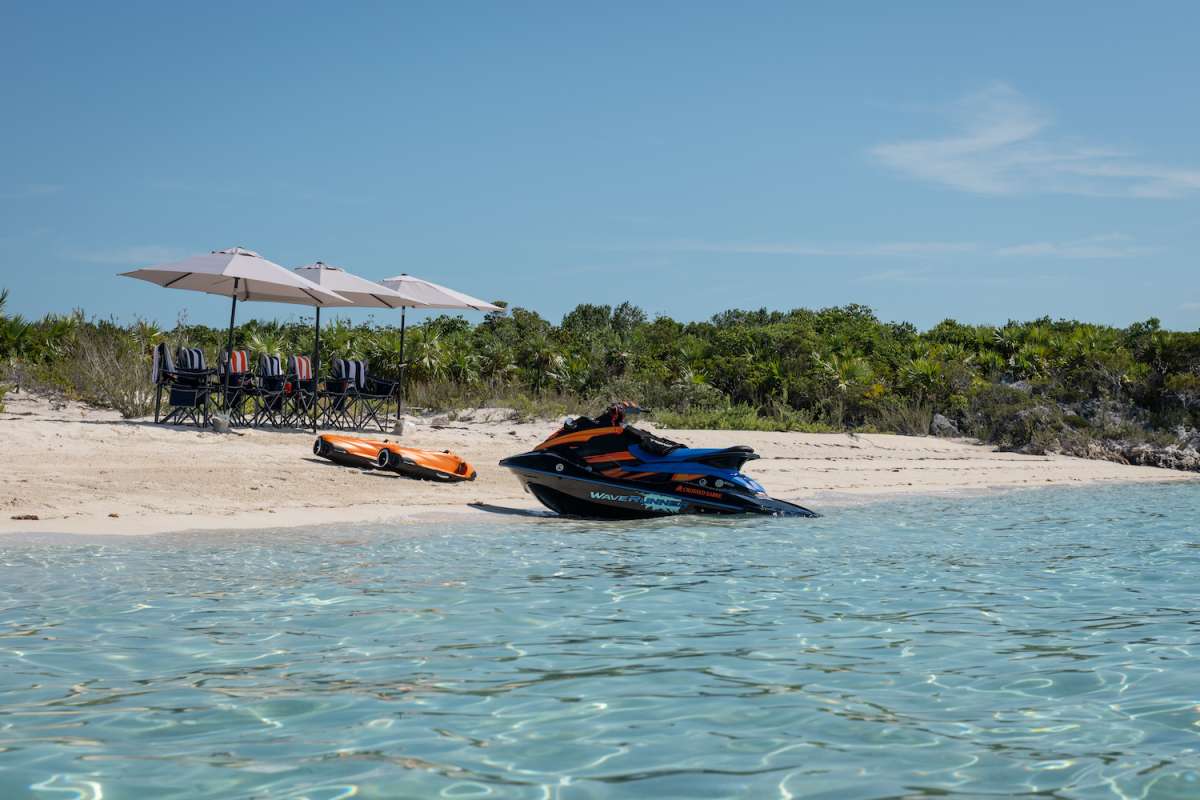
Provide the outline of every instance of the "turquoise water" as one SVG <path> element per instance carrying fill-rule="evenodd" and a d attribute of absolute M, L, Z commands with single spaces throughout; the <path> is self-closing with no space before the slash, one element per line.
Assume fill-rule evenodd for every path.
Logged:
<path fill-rule="evenodd" d="M 72 798 L 619 797 L 925 797 L 1200 798 L 1200 486 L 1159 486 L 1102 490 L 1032 491 L 968 500 L 922 500 L 835 510 L 823 519 L 587 523 L 506 518 L 414 531 L 388 527 L 93 540 L 0 541 L 0 797 Z"/>

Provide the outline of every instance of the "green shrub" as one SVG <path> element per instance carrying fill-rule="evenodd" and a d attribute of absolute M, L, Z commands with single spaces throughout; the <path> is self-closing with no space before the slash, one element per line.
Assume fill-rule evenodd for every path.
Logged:
<path fill-rule="evenodd" d="M 1087 430 L 1092 426 L 1087 419 L 1077 414 L 1066 414 L 1063 419 L 1066 424 L 1077 430 Z"/>
<path fill-rule="evenodd" d="M 1017 415 L 1039 404 L 1030 394 L 1007 386 L 996 384 L 986 384 L 977 388 L 969 398 L 970 404 L 964 420 L 966 433 L 985 442 L 1001 444 L 1014 442 L 1014 436 L 1010 428 L 1016 421 Z M 1015 438 L 1020 440 L 1025 434 L 1018 434 Z"/>
<path fill-rule="evenodd" d="M 876 404 L 868 420 L 873 429 L 880 432 L 914 436 L 923 436 L 929 434 L 934 411 L 930 405 L 918 399 L 899 396 L 891 396 L 882 399 Z"/>
<path fill-rule="evenodd" d="M 684 429 L 785 431 L 816 433 L 831 432 L 836 430 L 828 425 L 815 421 L 805 413 L 793 410 L 775 409 L 776 413 L 764 415 L 755 407 L 743 404 L 720 409 L 698 409 L 681 412 L 668 410 L 654 412 L 653 420 L 665 428 Z"/>
<path fill-rule="evenodd" d="M 154 388 L 150 380 L 150 359 L 143 345 L 131 334 L 116 326 L 81 327 L 61 360 L 41 374 L 53 385 L 67 392 L 70 396 L 96 406 L 116 409 L 126 418 L 142 417 L 153 410 Z"/>

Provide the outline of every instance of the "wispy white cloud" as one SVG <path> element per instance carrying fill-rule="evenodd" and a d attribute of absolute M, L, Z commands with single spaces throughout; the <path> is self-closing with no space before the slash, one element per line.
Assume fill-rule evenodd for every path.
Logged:
<path fill-rule="evenodd" d="M 1070 278 L 1064 275 L 1039 273 L 1031 274 L 997 274 L 985 272 L 957 270 L 945 268 L 937 269 L 922 267 L 913 269 L 895 269 L 864 274 L 854 279 L 856 283 L 867 284 L 918 285 L 936 283 L 940 286 L 996 287 L 1010 289 L 1017 287 L 1035 288 L 1040 287 L 1048 288 L 1064 285 Z"/>
<path fill-rule="evenodd" d="M 0 187 L 0 200 L 13 200 L 32 199 L 54 195 L 62 191 L 62 185 L 47 183 L 33 183 L 35 184 L 13 185 Z"/>
<path fill-rule="evenodd" d="M 1200 169 L 1150 163 L 1117 149 L 1057 140 L 1050 134 L 1051 118 L 1014 88 L 1001 82 L 959 101 L 953 109 L 958 131 L 948 136 L 902 140 L 878 145 L 869 150 L 872 157 L 890 168 L 913 177 L 980 194 L 1057 193 L 1096 196 L 1173 198 L 1200 190 Z"/>
<path fill-rule="evenodd" d="M 1022 258 L 1094 259 L 1134 258 L 1156 252 L 1158 248 L 1145 246 L 1122 234 L 1107 234 L 1078 240 L 1056 241 L 1041 241 L 1003 245 L 966 241 L 909 241 L 840 243 L 712 242 L 680 240 L 627 247 L 623 249 L 657 252 L 761 255 L 837 258 L 926 258 L 970 254 L 983 257 Z"/>
<path fill-rule="evenodd" d="M 895 269 L 869 273 L 858 277 L 856 281 L 860 283 L 927 283 L 935 277 L 934 271 L 927 267 L 913 269 Z"/>
<path fill-rule="evenodd" d="M 77 249 L 68 251 L 63 255 L 73 260 L 86 263 L 125 266 L 136 268 L 185 258 L 190 252 L 180 248 L 149 244 L 126 246 L 113 248 Z"/>
<path fill-rule="evenodd" d="M 1070 259 L 1113 259 L 1132 258 L 1147 255 L 1155 252 L 1156 248 L 1139 245 L 1126 236 L 1113 234 L 1072 241 L 1060 242 L 1043 241 L 1000 247 L 994 250 L 995 255 L 1003 257 L 1057 258 Z"/>
<path fill-rule="evenodd" d="M 188 181 L 172 178 L 160 179 L 151 180 L 148 185 L 152 190 L 185 194 L 235 197 L 276 196 L 284 195 L 295 200 L 310 203 L 327 203 L 337 205 L 360 205 L 379 201 L 376 194 L 342 191 L 337 187 L 322 186 L 318 184 L 299 184 L 288 182 L 265 182 L 249 183 L 242 181 Z"/>
<path fill-rule="evenodd" d="M 647 245 L 635 248 L 667 252 L 715 253 L 758 255 L 781 255 L 823 257 L 860 257 L 883 256 L 927 255 L 971 252 L 978 247 L 974 243 L 925 241 L 910 241 L 871 243 L 851 243 L 723 242 L 710 242 L 681 240 Z"/>

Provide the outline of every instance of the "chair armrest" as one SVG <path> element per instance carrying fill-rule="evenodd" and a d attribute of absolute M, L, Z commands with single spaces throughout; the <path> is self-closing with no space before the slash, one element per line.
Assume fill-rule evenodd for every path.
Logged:
<path fill-rule="evenodd" d="M 374 393 L 385 394 L 390 394 L 396 391 L 400 383 L 399 381 L 395 381 L 376 378 L 368 378 L 366 388 Z"/>

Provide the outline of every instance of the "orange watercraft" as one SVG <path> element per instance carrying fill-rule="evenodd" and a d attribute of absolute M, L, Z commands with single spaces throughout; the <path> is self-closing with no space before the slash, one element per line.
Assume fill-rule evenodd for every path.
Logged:
<path fill-rule="evenodd" d="M 458 456 L 448 451 L 437 452 L 401 446 L 397 443 L 332 434 L 321 434 L 315 441 L 313 447 L 314 454 L 340 464 L 363 468 L 372 468 L 393 471 L 409 477 L 445 482 L 473 481 L 477 473 L 470 464 Z"/>

